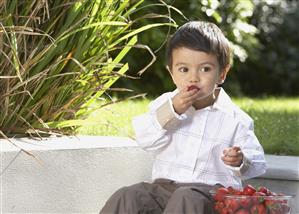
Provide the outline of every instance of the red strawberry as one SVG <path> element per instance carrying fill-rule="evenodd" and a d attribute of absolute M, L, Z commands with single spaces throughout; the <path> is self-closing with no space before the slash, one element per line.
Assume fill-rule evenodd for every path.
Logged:
<path fill-rule="evenodd" d="M 258 192 L 261 192 L 267 195 L 270 195 L 270 190 L 263 186 L 262 186 L 258 188 Z"/>
<path fill-rule="evenodd" d="M 248 210 L 244 209 L 240 209 L 234 214 L 250 214 L 250 212 Z"/>
<path fill-rule="evenodd" d="M 228 194 L 229 193 L 227 188 L 223 187 L 221 187 L 217 189 L 216 192 L 218 194 Z"/>
<path fill-rule="evenodd" d="M 264 214 L 268 213 L 265 211 L 267 211 L 265 206 L 263 204 L 260 204 L 252 206 L 250 210 L 251 212 L 251 214 Z"/>
<path fill-rule="evenodd" d="M 228 186 L 230 187 L 227 187 L 227 189 L 230 195 L 231 194 L 235 194 L 235 190 L 236 191 L 232 186 Z"/>
<path fill-rule="evenodd" d="M 252 199 L 253 203 L 256 204 L 263 203 L 265 198 L 263 198 L 267 195 L 265 193 L 261 192 L 256 192 L 252 195 L 254 196 Z"/>
<path fill-rule="evenodd" d="M 233 211 L 226 207 L 222 209 L 220 214 L 232 214 L 233 212 Z"/>
<path fill-rule="evenodd" d="M 230 198 L 226 198 L 224 202 L 225 206 L 233 211 L 233 212 L 240 208 L 240 205 L 236 199 Z"/>
<path fill-rule="evenodd" d="M 216 190 L 216 194 L 214 196 L 215 201 L 222 201 L 224 200 L 224 196 L 228 194 L 229 193 L 227 189 L 228 188 L 222 187 L 221 187 Z"/>
<path fill-rule="evenodd" d="M 225 207 L 223 202 L 217 201 L 214 206 L 214 208 L 218 213 L 222 212 L 220 211 Z"/>
<path fill-rule="evenodd" d="M 189 86 L 188 85 L 187 91 L 190 91 L 196 89 L 198 92 L 199 88 L 197 86 L 193 85 Z"/>
<path fill-rule="evenodd" d="M 274 200 L 270 199 L 266 198 L 268 199 L 265 199 L 264 203 L 267 208 L 270 209 L 274 206 L 275 202 Z"/>
<path fill-rule="evenodd" d="M 235 193 L 233 194 L 238 195 L 242 195 L 242 191 L 239 190 L 235 190 Z"/>
<path fill-rule="evenodd" d="M 252 202 L 251 198 L 247 197 L 243 198 L 240 198 L 239 201 L 240 205 L 244 208 L 249 208 L 251 206 Z"/>
<path fill-rule="evenodd" d="M 243 192 L 243 194 L 246 195 L 252 196 L 256 191 L 256 189 L 252 186 L 249 184 L 248 184 L 244 187 Z"/>

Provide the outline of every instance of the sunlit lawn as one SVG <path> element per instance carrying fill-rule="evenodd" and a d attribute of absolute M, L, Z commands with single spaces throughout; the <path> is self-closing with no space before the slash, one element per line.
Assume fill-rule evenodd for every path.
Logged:
<path fill-rule="evenodd" d="M 250 115 L 255 121 L 255 128 L 256 134 L 264 148 L 266 153 L 271 154 L 282 154 L 295 155 L 299 156 L 299 98 L 271 98 L 263 99 L 239 98 L 238 99 L 234 99 L 235 103 Z M 92 125 L 83 127 L 79 129 L 79 134 L 90 135 L 102 135 L 134 137 L 134 135 L 131 124 L 132 117 L 146 112 L 150 101 L 146 99 L 131 100 L 118 103 L 104 107 L 93 114 L 87 119 Z"/>

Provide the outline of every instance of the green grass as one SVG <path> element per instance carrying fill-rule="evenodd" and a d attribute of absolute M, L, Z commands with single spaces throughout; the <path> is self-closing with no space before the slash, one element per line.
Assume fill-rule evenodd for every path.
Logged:
<path fill-rule="evenodd" d="M 267 154 L 292 155 L 299 156 L 299 98 L 271 98 L 261 99 L 240 98 L 232 100 L 253 118 L 255 122 L 255 132 Z M 90 124 L 79 129 L 79 134 L 89 135 L 118 136 L 134 137 L 133 130 L 131 124 L 131 119 L 135 116 L 143 113 L 147 111 L 150 100 L 144 99 L 140 99 L 134 101 L 130 100 L 104 107 L 101 109 L 95 112 L 87 119 Z"/>
<path fill-rule="evenodd" d="M 278 98 L 256 99 L 242 98 L 244 99 L 235 99 L 236 104 L 238 105 L 254 119 L 255 123 L 255 130 L 256 134 L 266 153 L 271 154 L 290 155 L 294 155 L 299 156 L 299 98 Z"/>
<path fill-rule="evenodd" d="M 119 136 L 130 137 L 134 138 L 134 134 L 133 129 L 131 123 L 132 118 L 137 115 L 144 113 L 147 111 L 150 100 L 146 99 L 139 99 L 132 101 L 133 100 L 124 101 L 107 106 L 100 109 L 92 113 L 87 119 L 90 125 L 87 125 L 79 129 L 79 134 L 90 135 L 113 136 Z"/>

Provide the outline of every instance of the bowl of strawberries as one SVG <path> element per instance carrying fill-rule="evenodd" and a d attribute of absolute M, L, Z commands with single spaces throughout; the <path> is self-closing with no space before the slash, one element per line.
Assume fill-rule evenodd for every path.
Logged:
<path fill-rule="evenodd" d="M 214 208 L 217 214 L 291 214 L 292 202 L 293 196 L 285 195 L 281 193 L 276 193 L 271 191 L 267 188 L 263 186 L 256 188 L 249 184 L 247 184 L 244 188 L 240 190 L 232 187 L 220 187 L 215 191 L 211 192 L 215 201 Z"/>

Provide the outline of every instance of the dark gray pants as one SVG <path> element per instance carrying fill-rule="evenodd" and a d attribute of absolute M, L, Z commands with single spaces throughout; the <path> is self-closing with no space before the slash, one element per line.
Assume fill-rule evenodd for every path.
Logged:
<path fill-rule="evenodd" d="M 170 180 L 163 179 L 159 179 L 152 183 L 148 183 L 144 182 L 121 188 L 110 197 L 100 212 L 100 214 L 177 214 L 214 214 L 213 207 L 214 201 L 208 191 L 219 188 L 221 185 L 210 186 L 205 184 L 193 183 L 176 183 Z"/>

